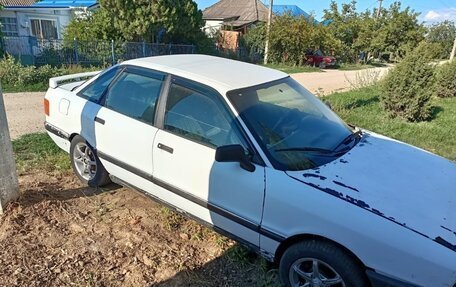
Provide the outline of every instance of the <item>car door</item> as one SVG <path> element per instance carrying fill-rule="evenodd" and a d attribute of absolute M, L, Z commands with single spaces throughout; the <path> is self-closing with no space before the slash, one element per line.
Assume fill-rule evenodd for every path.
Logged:
<path fill-rule="evenodd" d="M 165 74 L 137 67 L 127 66 L 109 87 L 104 97 L 103 105 L 95 116 L 96 149 L 98 155 L 109 172 L 124 181 L 134 183 L 138 177 L 150 179 L 153 173 L 152 156 L 152 146 L 157 129 L 154 125 L 155 109 L 157 101 L 161 91 Z"/>
<path fill-rule="evenodd" d="M 167 95 L 160 103 L 160 129 L 155 137 L 153 154 L 154 176 L 155 182 L 172 193 L 179 195 L 180 199 L 172 202 L 173 196 L 168 196 L 167 200 L 176 207 L 183 210 L 236 237 L 258 247 L 259 239 L 258 233 L 261 220 L 265 185 L 264 167 L 257 163 L 253 172 L 242 169 L 239 163 L 221 163 L 215 161 L 216 148 L 225 145 L 240 144 L 252 152 L 251 146 L 242 132 L 235 117 L 229 110 L 222 98 L 216 91 L 193 82 L 175 77 L 171 81 Z"/>

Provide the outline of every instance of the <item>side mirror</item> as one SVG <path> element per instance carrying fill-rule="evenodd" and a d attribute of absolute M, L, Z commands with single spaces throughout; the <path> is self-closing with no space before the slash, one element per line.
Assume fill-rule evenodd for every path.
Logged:
<path fill-rule="evenodd" d="M 242 168 L 250 172 L 255 171 L 255 167 L 249 158 L 246 154 L 244 148 L 240 145 L 228 145 L 226 146 L 221 146 L 216 149 L 215 160 L 218 162 L 239 162 L 241 167 Z"/>

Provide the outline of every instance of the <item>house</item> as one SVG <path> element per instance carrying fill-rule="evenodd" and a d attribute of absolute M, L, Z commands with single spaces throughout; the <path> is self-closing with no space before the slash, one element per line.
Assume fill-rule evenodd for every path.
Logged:
<path fill-rule="evenodd" d="M 222 0 L 203 10 L 203 20 L 205 20 L 205 24 L 204 31 L 209 35 L 213 35 L 220 30 L 238 31 L 244 34 L 250 26 L 260 22 L 267 22 L 269 8 L 259 0 Z M 304 11 L 296 5 L 273 5 L 273 15 L 283 15 L 288 13 L 295 17 L 299 17 L 303 16 L 307 19 L 311 20 L 318 25 L 318 21 L 314 20 L 311 15 Z"/>
<path fill-rule="evenodd" d="M 10 37 L 25 36 L 30 36 L 45 39 L 61 39 L 65 28 L 74 16 L 82 11 L 96 8 L 98 5 L 96 0 L 45 0 L 41 1 L 27 0 L 0 0 L 0 5 L 4 7 L 0 12 L 0 23 L 3 25 L 1 29 L 4 36 Z"/>
<path fill-rule="evenodd" d="M 249 26 L 258 22 L 266 22 L 268 15 L 268 9 L 260 0 L 222 0 L 203 10 L 203 20 L 205 20 L 205 24 L 204 31 L 209 35 L 214 35 L 217 31 L 222 30 L 236 31 L 245 33 Z"/>
<path fill-rule="evenodd" d="M 313 21 L 314 24 L 318 24 L 320 23 L 316 20 L 315 20 L 313 16 L 301 9 L 299 6 L 295 5 L 273 5 L 273 14 L 276 15 L 281 15 L 290 14 L 291 16 L 298 17 L 303 17 L 310 21 Z"/>

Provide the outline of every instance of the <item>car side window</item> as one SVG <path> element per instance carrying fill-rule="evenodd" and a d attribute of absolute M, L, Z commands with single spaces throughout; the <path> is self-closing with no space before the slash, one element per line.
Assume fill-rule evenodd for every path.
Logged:
<path fill-rule="evenodd" d="M 110 87 L 106 97 L 105 107 L 130 117 L 144 122 L 150 124 L 154 123 L 155 108 L 161 89 L 163 81 L 155 77 L 127 71 L 122 73 L 116 81 Z"/>
<path fill-rule="evenodd" d="M 166 108 L 164 122 L 164 129 L 188 139 L 213 147 L 217 147 L 226 145 L 239 144 L 246 146 L 243 142 L 241 134 L 235 122 L 234 118 L 228 111 L 221 100 L 216 95 L 209 93 L 204 93 L 173 83 L 170 88 L 166 104 Z"/>
<path fill-rule="evenodd" d="M 93 82 L 83 89 L 78 95 L 90 101 L 95 102 L 99 102 L 105 91 L 109 85 L 113 80 L 116 76 L 120 68 L 119 66 L 116 66 L 106 71 L 102 74 Z"/>

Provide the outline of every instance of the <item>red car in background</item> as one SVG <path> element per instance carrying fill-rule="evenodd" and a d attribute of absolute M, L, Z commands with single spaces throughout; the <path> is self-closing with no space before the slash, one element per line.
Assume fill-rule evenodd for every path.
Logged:
<path fill-rule="evenodd" d="M 326 56 L 321 52 L 323 51 L 319 50 L 313 51 L 311 50 L 306 53 L 306 63 L 309 65 L 319 67 L 323 69 L 329 66 L 335 66 L 337 62 L 335 57 L 331 56 Z"/>

